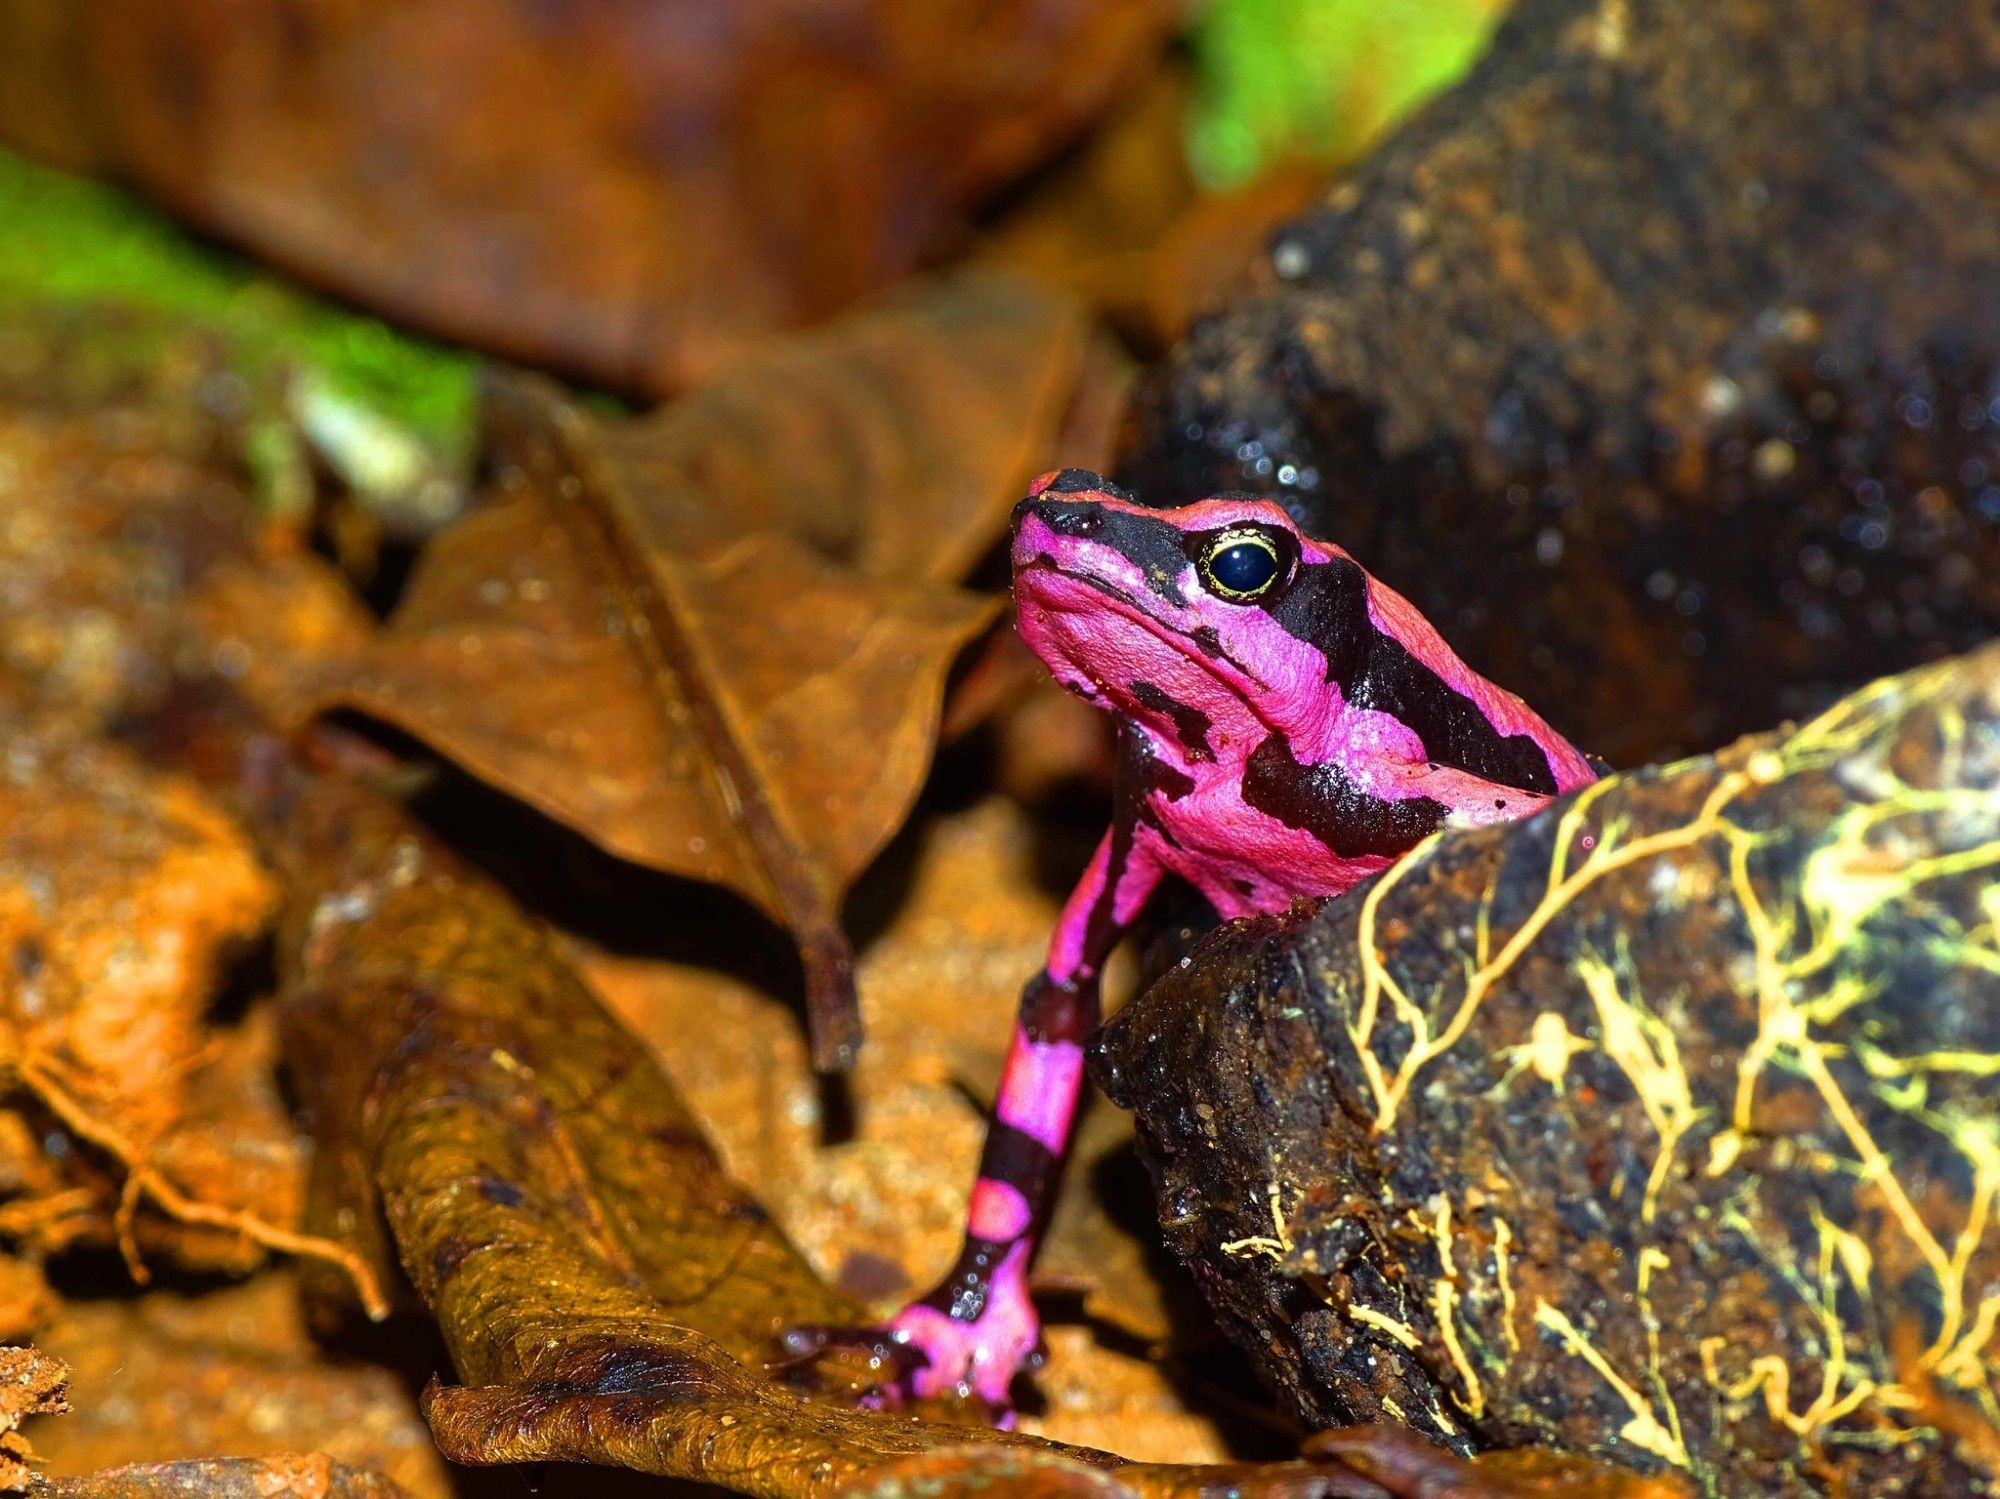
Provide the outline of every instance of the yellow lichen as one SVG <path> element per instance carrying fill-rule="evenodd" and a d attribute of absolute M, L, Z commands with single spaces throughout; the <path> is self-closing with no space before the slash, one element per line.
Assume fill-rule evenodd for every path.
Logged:
<path fill-rule="evenodd" d="M 1545 1300 L 1539 1300 L 1536 1309 L 1536 1324 L 1556 1334 L 1570 1352 L 1584 1360 L 1615 1392 L 1632 1413 L 1619 1432 L 1622 1438 L 1680 1468 L 1692 1466 L 1683 1440 L 1673 1428 L 1662 1422 L 1636 1388 L 1619 1373 L 1566 1314 Z"/>
<path fill-rule="evenodd" d="M 1488 997 L 1557 918 L 1595 883 L 1639 864 L 1706 847 L 1718 855 L 1722 897 L 1748 932 L 1750 952 L 1731 978 L 1754 1003 L 1756 1031 L 1737 1059 L 1732 1093 L 1707 1106 L 1698 1095 L 1672 1028 L 1645 1003 L 1630 956 L 1585 955 L 1573 967 L 1595 1019 L 1594 1035 L 1578 1037 L 1562 1010 L 1542 1009 L 1518 1043 L 1495 1048 L 1507 1065 L 1496 1092 L 1527 1071 L 1560 1091 L 1578 1054 L 1596 1048 L 1621 1070 L 1659 1140 L 1638 1216 L 1652 1223 L 1681 1145 L 1711 1112 L 1722 1113 L 1702 1171 L 1711 1181 L 1739 1172 L 1749 1141 L 1760 1140 L 1759 1167 L 1841 1175 L 1882 1205 L 1895 1241 L 1927 1271 L 1936 1295 L 1935 1331 L 1911 1371 L 1955 1384 L 2000 1420 L 1993 1346 L 2000 1329 L 2000 1290 L 1971 1301 L 1973 1263 L 2000 1212 L 2000 1120 L 1945 1107 L 1953 1079 L 2000 1077 L 2000 1056 L 1962 1049 L 1897 1052 L 1868 1018 L 1869 1007 L 1895 999 L 1869 960 L 1872 927 L 1886 914 L 1910 918 L 1930 959 L 1981 979 L 2000 973 L 2000 879 L 1968 893 L 1964 883 L 2000 870 L 2000 790 L 1965 776 L 1966 718 L 1938 695 L 1955 679 L 1941 666 L 1876 685 L 1717 778 L 1695 815 L 1677 827 L 1635 836 L 1625 818 L 1600 818 L 1606 782 L 1584 789 L 1561 813 L 1543 894 L 1519 925 L 1495 941 L 1488 887 L 1462 978 L 1412 994 L 1377 944 L 1386 902 L 1432 857 L 1435 841 L 1420 846 L 1365 895 L 1357 919 L 1362 981 L 1348 1033 L 1374 1106 L 1376 1132 L 1392 1130 L 1421 1073 L 1465 1037 Z M 1803 1299 L 1813 1319 L 1816 1386 L 1795 1406 L 1795 1359 L 1747 1348 L 1730 1378 L 1719 1338 L 1699 1344 L 1704 1376 L 1727 1405 L 1757 1399 L 1770 1419 L 1805 1439 L 1868 1406 L 1881 1441 L 1909 1440 L 1915 1430 L 1895 1420 L 1916 1403 L 1874 1337 L 1841 1316 L 1873 1318 L 1882 1243 L 1872 1245 L 1811 1202 L 1819 1250 L 1809 1267 L 1793 1267 L 1789 1247 L 1760 1244 L 1740 1211 L 1734 1223 Z M 1624 1438 L 1684 1468 L 1689 1454 L 1663 1369 L 1651 1298 L 1673 1263 L 1659 1247 L 1639 1252 L 1639 1308 L 1646 1330 L 1652 1402 L 1610 1364 L 1563 1309 L 1539 1299 L 1534 1320 L 1607 1381 L 1631 1410 Z M 1782 892 L 1764 889 L 1766 856 L 1788 857 L 1788 829 L 1761 831 L 1734 820 L 1748 793 L 1835 765 L 1855 803 L 1837 813 L 1792 865 L 1798 872 Z M 1964 1163 L 1971 1190 L 1961 1218 L 1944 1225 L 1918 1203 L 1869 1125 L 1862 1103 L 1917 1120 Z M 1766 1080 L 1779 1075 L 1805 1083 L 1831 1127 L 1832 1148 L 1795 1124 L 1768 1140 L 1759 1133 L 1758 1105 Z M 1442 1338 L 1472 1402 L 1481 1398 L 1454 1319 L 1463 1310 L 1451 1257 L 1448 1204 L 1432 1204 L 1442 1275 L 1432 1299 Z M 1938 790 L 1906 785 L 1881 747 L 1913 710 L 1928 705 L 1938 741 Z M 1508 1224 L 1497 1221 L 1493 1251 L 1504 1339 L 1518 1350 Z M 1866 1098 L 1850 1097 L 1845 1060 L 1866 1075 Z M 1959 921 L 1943 896 L 1976 902 L 1977 916 Z M 1754 1198 L 1762 1177 L 1743 1176 L 1744 1192 Z"/>

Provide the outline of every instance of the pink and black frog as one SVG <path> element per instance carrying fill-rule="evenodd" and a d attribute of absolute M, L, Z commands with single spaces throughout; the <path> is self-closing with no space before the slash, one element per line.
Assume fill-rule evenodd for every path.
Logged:
<path fill-rule="evenodd" d="M 1042 477 L 1016 510 L 1012 559 L 1018 630 L 1066 689 L 1116 716 L 1119 744 L 1113 820 L 1058 919 L 1045 966 L 1025 986 L 971 1199 L 963 1251 L 944 1282 L 873 1332 L 900 1374 L 879 1396 L 977 1395 L 1005 1419 L 1013 1377 L 1033 1358 L 1040 1336 L 1026 1273 L 1079 1100 L 1086 1038 L 1099 1022 L 1099 971 L 1162 879 L 1175 874 L 1199 890 L 1224 918 L 1282 911 L 1298 898 L 1337 896 L 1389 865 L 1436 829 L 1517 819 L 1597 777 L 1593 765 L 1517 697 L 1472 672 L 1414 607 L 1335 546 L 1306 537 L 1275 503 L 1230 493 L 1175 509 L 1148 508 L 1099 475 L 1071 468 Z M 800 1331 L 800 1352 L 825 1338 Z"/>

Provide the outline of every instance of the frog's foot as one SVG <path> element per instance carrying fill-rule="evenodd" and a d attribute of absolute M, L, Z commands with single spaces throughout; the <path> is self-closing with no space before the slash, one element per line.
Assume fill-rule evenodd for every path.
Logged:
<path fill-rule="evenodd" d="M 918 1399 L 958 1396 L 980 1399 L 1003 1427 L 1012 1427 L 1011 1385 L 1018 1372 L 1039 1365 L 1040 1323 L 1024 1291 L 1014 1296 L 1001 1295 L 997 1285 L 977 1318 L 964 1321 L 925 1302 L 912 1303 L 887 1324 L 895 1344 L 918 1355 L 922 1363 L 906 1376 L 904 1392 Z"/>
<path fill-rule="evenodd" d="M 1039 1365 L 1040 1322 L 1028 1295 L 1022 1266 L 1027 1246 L 1019 1244 L 1005 1257 L 997 1275 L 983 1286 L 948 1281 L 932 1298 L 909 1305 L 883 1325 L 869 1328 L 800 1327 L 785 1334 L 784 1347 L 794 1365 L 816 1360 L 830 1349 L 858 1351 L 885 1377 L 864 1393 L 864 1404 L 890 1407 L 911 1400 L 958 1397 L 980 1399 L 1002 1427 L 1012 1427 L 1010 1388 L 1017 1373 Z M 949 1311 L 934 1303 L 947 1300 Z"/>
<path fill-rule="evenodd" d="M 851 1326 L 813 1324 L 788 1328 L 781 1336 L 783 1356 L 766 1367 L 783 1377 L 811 1368 L 821 1377 L 818 1393 L 829 1393 L 825 1380 L 828 1353 L 849 1355 L 866 1369 L 850 1388 L 867 1405 L 876 1407 L 899 1403 L 923 1363 L 924 1354 L 899 1342 L 888 1326 Z"/>

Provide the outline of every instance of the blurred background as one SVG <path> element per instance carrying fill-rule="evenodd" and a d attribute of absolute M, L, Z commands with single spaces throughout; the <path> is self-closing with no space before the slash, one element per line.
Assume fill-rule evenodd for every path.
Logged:
<path fill-rule="evenodd" d="M 378 491 L 404 487 L 426 459 L 449 462 L 469 444 L 470 365 L 454 344 L 538 363 L 637 402 L 683 390 L 764 337 L 819 321 L 920 269 L 971 255 L 1027 266 L 1126 306 L 1134 335 L 1157 346 L 1212 284 L 1241 268 L 1276 208 L 1301 201 L 1314 172 L 1345 159 L 1466 66 L 1495 17 L 1486 0 L 1117 0 L 962 7 L 853 0 L 830 4 L 439 3 L 416 8 L 343 4 L 96 5 L 27 0 L 10 8 L 0 88 L 0 296 L 11 302 L 102 298 L 219 321 L 253 353 L 297 366 L 300 403 L 328 447 Z M 1181 287 L 1134 281 L 1135 258 L 1178 229 L 1191 238 Z"/>

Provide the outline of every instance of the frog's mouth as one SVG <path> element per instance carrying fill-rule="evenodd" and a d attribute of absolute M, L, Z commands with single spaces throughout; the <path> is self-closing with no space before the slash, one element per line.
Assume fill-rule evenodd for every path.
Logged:
<path fill-rule="evenodd" d="M 1151 634 L 1165 645 L 1201 665 L 1232 693 L 1242 694 L 1247 687 L 1266 692 L 1271 686 L 1227 651 L 1213 626 L 1182 627 L 1160 618 L 1142 602 L 1100 575 L 1065 568 L 1046 555 L 1040 555 L 1016 567 L 1016 592 L 1025 583 L 1033 585 L 1036 575 L 1044 574 L 1090 588 L 1107 599 L 1116 615 Z M 1054 601 L 1036 600 L 1036 607 L 1050 613 L 1065 612 Z"/>

